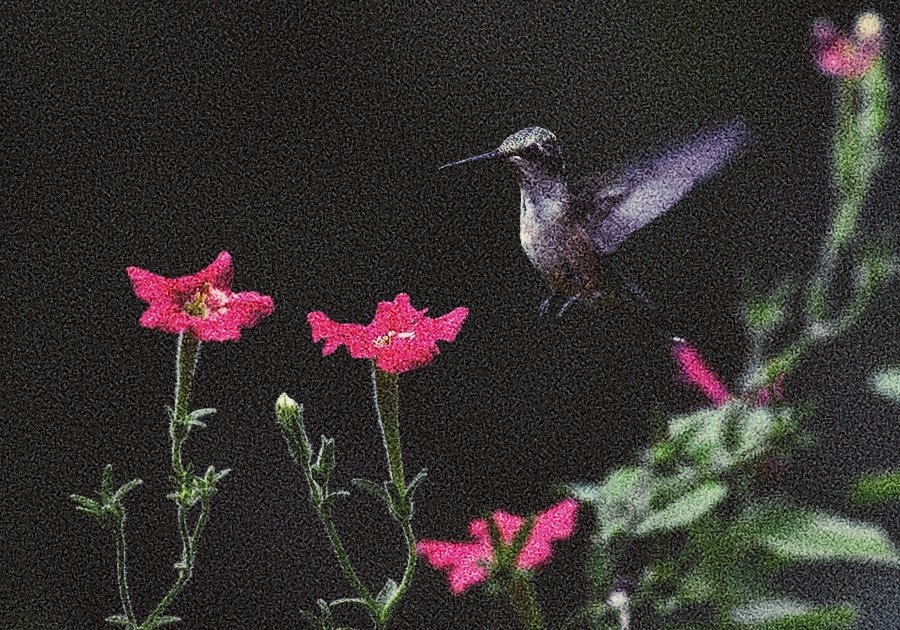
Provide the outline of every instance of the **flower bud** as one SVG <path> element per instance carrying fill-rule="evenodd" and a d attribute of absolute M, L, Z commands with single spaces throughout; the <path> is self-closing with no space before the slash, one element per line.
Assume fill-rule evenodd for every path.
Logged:
<path fill-rule="evenodd" d="M 276 414 L 281 422 L 289 422 L 297 418 L 300 413 L 300 405 L 285 393 L 281 393 L 277 400 L 276 399 L 275 408 Z"/>
<path fill-rule="evenodd" d="M 882 22 L 880 16 L 872 12 L 866 12 L 859 16 L 855 24 L 855 33 L 858 38 L 862 40 L 872 40 L 880 37 L 882 32 Z"/>

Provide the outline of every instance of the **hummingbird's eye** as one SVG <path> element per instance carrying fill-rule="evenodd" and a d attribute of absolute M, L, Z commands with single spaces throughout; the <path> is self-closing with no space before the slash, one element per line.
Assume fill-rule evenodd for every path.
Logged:
<path fill-rule="evenodd" d="M 523 148 L 519 153 L 520 156 L 527 159 L 535 159 L 540 157 L 543 153 L 539 145 L 535 144 L 530 144 Z"/>

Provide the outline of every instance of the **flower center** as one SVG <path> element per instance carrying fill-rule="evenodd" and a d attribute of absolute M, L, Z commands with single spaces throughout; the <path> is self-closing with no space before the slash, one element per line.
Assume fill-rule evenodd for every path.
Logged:
<path fill-rule="evenodd" d="M 376 347 L 383 348 L 389 346 L 394 338 L 401 339 L 413 339 L 416 333 L 409 331 L 399 333 L 393 330 L 389 330 L 387 333 L 374 339 L 373 343 Z"/>
<path fill-rule="evenodd" d="M 211 315 L 224 313 L 227 309 L 228 299 L 228 295 L 224 292 L 218 289 L 212 287 L 211 283 L 207 282 L 190 297 L 192 298 L 183 304 L 183 311 L 189 315 L 203 318 L 207 318 Z"/>

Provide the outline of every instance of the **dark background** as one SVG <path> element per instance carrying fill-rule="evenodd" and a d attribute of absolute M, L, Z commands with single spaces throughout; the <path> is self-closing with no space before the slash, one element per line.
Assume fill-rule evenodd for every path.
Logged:
<path fill-rule="evenodd" d="M 297 610 L 348 593 L 272 416 L 273 401 L 284 389 L 305 404 L 310 431 L 338 439 L 337 485 L 383 475 L 382 451 L 373 416 L 367 365 L 340 352 L 326 360 L 311 342 L 305 313 L 320 308 L 337 320 L 369 322 L 376 303 L 404 291 L 437 316 L 463 304 L 472 312 L 460 335 L 430 367 L 403 375 L 401 420 L 408 472 L 430 469 L 416 506 L 419 536 L 461 540 L 470 519 L 493 507 L 526 514 L 549 506 L 559 481 L 596 479 L 633 457 L 660 426 L 655 413 L 696 408 L 703 400 L 676 384 L 669 354 L 642 319 L 614 309 L 598 315 L 576 310 L 559 322 L 539 322 L 535 311 L 546 290 L 518 246 L 518 196 L 513 175 L 499 163 L 438 174 L 438 164 L 495 147 L 508 133 L 535 123 L 557 132 L 574 175 L 609 166 L 680 130 L 742 114 L 756 133 L 752 150 L 623 247 L 618 259 L 725 378 L 737 376 L 747 344 L 739 319 L 742 283 L 803 276 L 815 262 L 831 202 L 828 165 L 833 85 L 815 73 L 808 52 L 808 30 L 815 16 L 829 14 L 846 27 L 861 5 L 658 1 L 594 3 L 592 7 L 515 3 L 493 6 L 341 8 L 285 3 L 242 9 L 142 3 L 2 5 L 3 131 L 0 141 L 3 189 L 2 301 L 4 364 L 2 559 L 0 626 L 7 628 L 100 628 L 106 615 L 118 612 L 112 540 L 95 522 L 75 511 L 66 495 L 94 491 L 105 463 L 114 463 L 117 481 L 141 476 L 146 484 L 129 497 L 130 578 L 139 611 L 146 612 L 172 581 L 179 549 L 167 483 L 167 428 L 163 410 L 173 391 L 175 337 L 138 327 L 143 304 L 134 297 L 123 268 L 134 264 L 168 276 L 197 272 L 225 248 L 235 256 L 236 288 L 273 295 L 277 311 L 236 343 L 204 345 L 192 403 L 219 408 L 208 429 L 191 435 L 185 451 L 190 462 L 234 469 L 217 498 L 193 579 L 170 612 L 183 616 L 186 628 L 300 628 Z M 865 379 L 879 365 L 900 361 L 896 294 L 882 298 L 861 328 L 815 355 L 787 386 L 791 401 L 820 394 L 823 409 L 810 423 L 821 442 L 785 475 L 785 485 L 801 503 L 846 510 L 845 488 L 858 473 L 898 465 L 897 410 L 866 392 Z M 900 626 L 900 592 L 896 571 L 826 566 L 786 575 L 785 590 L 821 601 L 852 600 L 867 615 L 865 629 Z M 374 501 L 358 494 L 337 512 L 349 545 L 372 588 L 402 571 L 402 539 Z M 466 628 L 486 625 L 489 599 L 482 591 L 452 599 L 442 575 L 423 566 L 396 617 L 397 628 Z M 589 519 L 573 542 L 563 543 L 537 583 L 551 628 L 579 604 Z M 897 166 L 894 150 L 873 194 L 865 221 L 875 231 L 895 226 Z M 897 508 L 849 511 L 881 523 L 900 539 Z M 871 4 L 889 18 L 893 1 Z M 897 126 L 890 126 L 887 145 L 897 147 Z"/>

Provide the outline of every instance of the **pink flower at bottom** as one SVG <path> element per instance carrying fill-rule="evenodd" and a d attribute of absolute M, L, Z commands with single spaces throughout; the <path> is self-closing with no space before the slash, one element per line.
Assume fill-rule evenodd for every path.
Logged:
<path fill-rule="evenodd" d="M 699 389 L 710 401 L 715 406 L 722 406 L 732 399 L 732 394 L 715 373 L 709 369 L 696 349 L 683 339 L 673 338 L 672 353 L 679 366 L 683 377 L 686 381 Z"/>
<path fill-rule="evenodd" d="M 460 307 L 436 319 L 425 316 L 428 309 L 418 310 L 412 307 L 409 296 L 402 292 L 391 302 L 383 301 L 378 304 L 374 318 L 369 325 L 336 323 L 321 311 L 310 312 L 307 317 L 312 330 L 313 342 L 324 340 L 323 356 L 331 355 L 340 345 L 345 345 L 352 357 L 374 359 L 377 367 L 382 370 L 397 374 L 429 364 L 439 352 L 437 341 L 453 342 L 468 314 L 468 308 Z"/>
<path fill-rule="evenodd" d="M 274 309 L 273 298 L 254 292 L 233 293 L 230 288 L 234 274 L 231 255 L 223 250 L 208 267 L 197 273 L 170 279 L 137 267 L 128 267 L 127 271 L 136 296 L 150 305 L 140 318 L 140 324 L 144 327 L 171 333 L 190 332 L 202 341 L 216 341 L 239 340 L 240 329 L 254 326 L 258 320 L 272 313 Z"/>
<path fill-rule="evenodd" d="M 423 540 L 418 543 L 417 550 L 433 568 L 447 572 L 451 591 L 455 595 L 459 595 L 472 586 L 486 580 L 496 559 L 492 546 L 488 523 L 484 518 L 470 522 L 469 534 L 474 538 L 474 542 L 455 542 Z M 532 529 L 515 562 L 515 568 L 522 570 L 532 569 L 548 561 L 552 556 L 552 542 L 569 538 L 573 533 L 579 504 L 573 499 L 568 498 L 536 516 Z M 524 518 L 497 509 L 492 515 L 504 544 L 511 544 L 519 530 L 525 522 Z"/>

